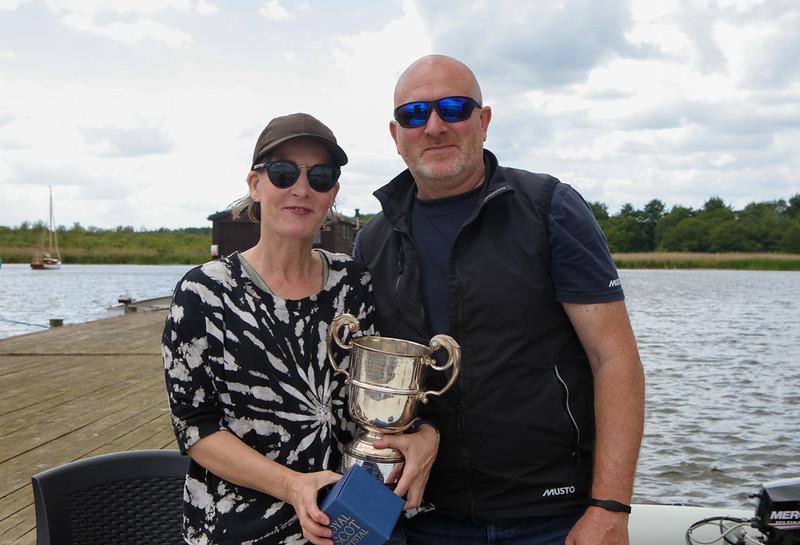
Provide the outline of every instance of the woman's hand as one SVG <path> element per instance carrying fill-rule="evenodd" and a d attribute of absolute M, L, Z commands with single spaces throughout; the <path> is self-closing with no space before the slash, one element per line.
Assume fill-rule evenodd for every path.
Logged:
<path fill-rule="evenodd" d="M 405 509 L 418 507 L 421 503 L 430 472 L 437 455 L 439 442 L 438 434 L 435 428 L 428 424 L 422 424 L 416 432 L 403 434 L 384 434 L 380 440 L 373 442 L 374 448 L 393 448 L 399 450 L 403 455 L 405 460 L 401 476 L 395 488 L 395 493 L 406 498 Z"/>
<path fill-rule="evenodd" d="M 330 471 L 318 471 L 320 472 L 302 473 L 294 472 L 286 481 L 286 499 L 294 507 L 303 531 L 304 538 L 316 545 L 334 545 L 330 537 L 332 533 L 328 526 L 330 520 L 328 516 L 320 510 L 317 504 L 318 493 L 321 488 L 336 482 L 341 478 L 340 474 Z"/>

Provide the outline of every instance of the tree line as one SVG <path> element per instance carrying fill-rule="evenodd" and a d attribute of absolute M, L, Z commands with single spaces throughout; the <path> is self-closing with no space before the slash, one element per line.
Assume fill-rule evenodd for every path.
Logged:
<path fill-rule="evenodd" d="M 69 263 L 192 264 L 205 262 L 210 258 L 211 228 L 154 229 L 137 229 L 131 226 L 120 226 L 109 229 L 82 226 L 79 222 L 68 228 L 59 225 L 56 230 L 63 261 Z M 0 257 L 7 262 L 29 262 L 36 248 L 46 246 L 45 236 L 47 227 L 42 221 L 32 223 L 24 222 L 17 227 L 0 227 Z"/>
<path fill-rule="evenodd" d="M 800 193 L 788 199 L 751 203 L 737 211 L 718 197 L 711 197 L 698 209 L 677 205 L 669 209 L 660 199 L 653 199 L 640 209 L 626 203 L 616 214 L 610 215 L 606 204 L 599 202 L 588 203 L 605 234 L 612 253 L 677 252 L 724 253 L 728 252 L 800 254 Z M 211 241 L 211 227 L 149 230 L 126 226 L 104 229 L 75 223 L 69 228 L 58 226 L 57 231 L 64 263 L 193 264 L 208 260 Z M 35 223 L 25 222 L 16 227 L 0 227 L 0 257 L 7 262 L 28 262 L 37 246 L 43 245 L 46 225 L 40 221 Z M 374 214 L 360 215 L 361 222 L 366 222 Z"/>
<path fill-rule="evenodd" d="M 588 203 L 605 234 L 612 252 L 705 252 L 709 253 L 738 252 L 800 253 L 800 193 L 786 199 L 750 203 L 740 210 L 735 210 L 718 197 L 710 197 L 699 210 L 677 205 L 668 210 L 662 200 L 654 199 L 637 210 L 630 204 L 625 204 L 615 215 L 609 215 L 607 206 L 599 201 Z"/>

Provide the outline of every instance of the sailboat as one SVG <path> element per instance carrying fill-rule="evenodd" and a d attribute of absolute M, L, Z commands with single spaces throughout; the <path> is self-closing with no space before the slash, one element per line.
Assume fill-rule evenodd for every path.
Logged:
<path fill-rule="evenodd" d="M 44 244 L 38 249 L 30 265 L 33 270 L 55 270 L 61 268 L 61 259 L 55 227 L 53 209 L 52 186 L 49 186 L 50 193 L 49 206 L 48 244 L 47 252 L 43 250 Z M 56 257 L 52 256 L 54 251 Z"/>

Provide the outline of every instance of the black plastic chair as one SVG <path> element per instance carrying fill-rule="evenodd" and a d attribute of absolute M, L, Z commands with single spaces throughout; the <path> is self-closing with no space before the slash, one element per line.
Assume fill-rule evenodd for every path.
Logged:
<path fill-rule="evenodd" d="M 66 464 L 34 475 L 32 481 L 35 503 L 38 545 L 71 545 L 184 544 L 181 530 L 183 486 L 190 459 L 172 450 L 138 450 L 102 455 Z"/>

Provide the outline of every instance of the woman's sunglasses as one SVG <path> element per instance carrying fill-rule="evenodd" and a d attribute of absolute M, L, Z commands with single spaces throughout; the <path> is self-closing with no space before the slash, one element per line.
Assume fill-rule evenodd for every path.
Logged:
<path fill-rule="evenodd" d="M 272 184 L 283 189 L 293 186 L 299 178 L 302 167 L 306 168 L 308 181 L 311 188 L 317 192 L 324 193 L 334 188 L 340 176 L 341 172 L 339 167 L 323 164 L 319 164 L 311 166 L 299 165 L 289 160 L 277 160 L 259 163 L 252 166 L 252 170 L 265 169 Z"/>
<path fill-rule="evenodd" d="M 450 123 L 463 121 L 469 118 L 476 107 L 482 107 L 477 101 L 469 97 L 453 96 L 430 101 L 417 101 L 404 104 L 394 109 L 394 118 L 403 128 L 413 128 L 425 125 L 430 117 L 431 111 L 435 108 L 440 118 L 444 121 Z"/>

